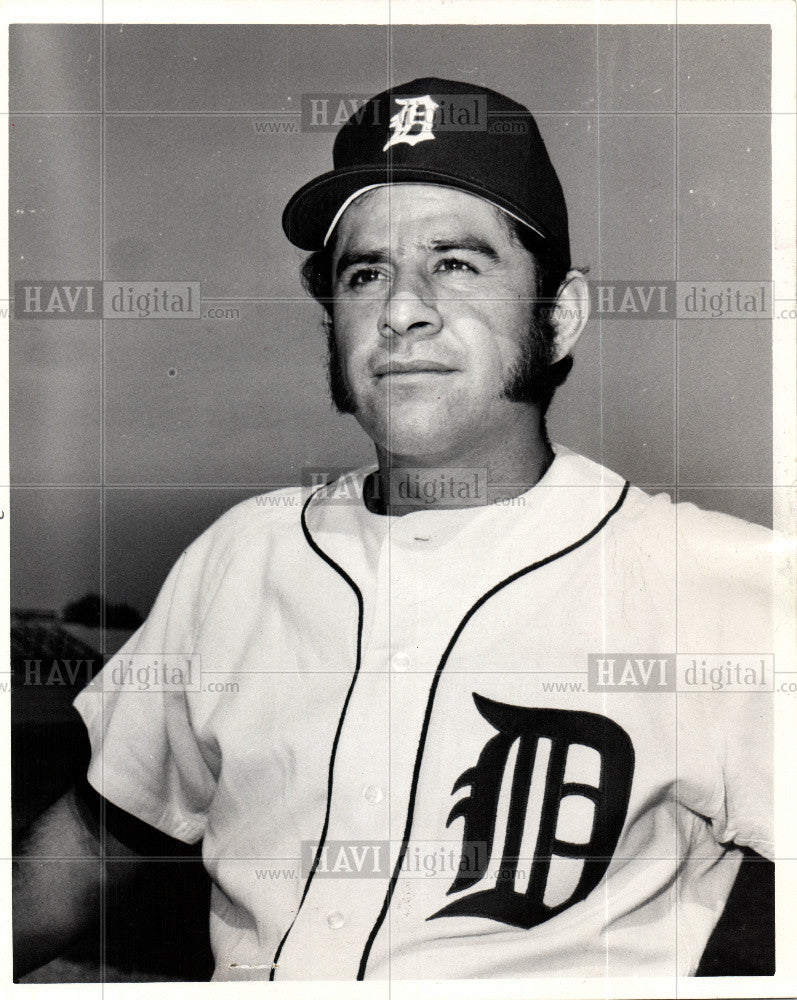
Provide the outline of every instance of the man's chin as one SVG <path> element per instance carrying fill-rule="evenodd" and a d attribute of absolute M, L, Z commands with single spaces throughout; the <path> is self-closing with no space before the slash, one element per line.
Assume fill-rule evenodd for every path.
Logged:
<path fill-rule="evenodd" d="M 394 392 L 389 396 L 370 394 L 355 401 L 359 404 L 354 414 L 361 427 L 378 447 L 394 455 L 424 457 L 433 458 L 457 449 L 469 430 L 467 415 L 471 402 L 463 393 L 432 393 L 408 390 L 404 392 Z"/>
<path fill-rule="evenodd" d="M 460 449 L 439 439 L 434 439 L 394 435 L 387 441 L 374 442 L 395 467 L 404 467 L 431 468 L 461 464 L 457 459 Z"/>

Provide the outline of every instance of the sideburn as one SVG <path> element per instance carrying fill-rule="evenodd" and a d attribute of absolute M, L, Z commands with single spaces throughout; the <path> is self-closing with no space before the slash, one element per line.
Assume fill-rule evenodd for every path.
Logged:
<path fill-rule="evenodd" d="M 553 355 L 554 329 L 546 315 L 542 315 L 535 309 L 528 335 L 523 344 L 522 352 L 509 374 L 504 385 L 504 397 L 512 401 L 531 404 L 537 406 L 543 404 L 550 392 L 550 369 Z"/>

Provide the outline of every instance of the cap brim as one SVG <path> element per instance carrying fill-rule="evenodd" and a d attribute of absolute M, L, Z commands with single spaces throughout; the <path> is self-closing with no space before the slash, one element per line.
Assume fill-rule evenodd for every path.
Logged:
<path fill-rule="evenodd" d="M 321 249 L 331 225 L 341 206 L 362 188 L 400 183 L 417 183 L 438 184 L 459 189 L 482 198 L 507 212 L 531 228 L 544 240 L 554 239 L 539 222 L 522 207 L 508 199 L 501 198 L 481 184 L 447 172 L 409 166 L 376 164 L 331 171 L 310 181 L 295 193 L 286 206 L 282 219 L 283 228 L 289 240 L 304 251 L 315 251 Z"/>

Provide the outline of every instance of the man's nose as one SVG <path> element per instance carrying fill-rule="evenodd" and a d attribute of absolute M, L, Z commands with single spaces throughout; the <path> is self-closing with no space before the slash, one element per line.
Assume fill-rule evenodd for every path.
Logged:
<path fill-rule="evenodd" d="M 442 328 L 442 320 L 431 288 L 421 275 L 398 274 L 391 281 L 390 293 L 385 300 L 378 324 L 379 332 L 385 337 L 414 335 L 420 337 L 435 336 Z"/>

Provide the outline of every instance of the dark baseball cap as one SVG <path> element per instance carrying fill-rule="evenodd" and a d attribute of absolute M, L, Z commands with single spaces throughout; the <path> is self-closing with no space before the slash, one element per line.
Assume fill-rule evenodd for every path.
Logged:
<path fill-rule="evenodd" d="M 380 93 L 355 112 L 338 132 L 333 149 L 334 169 L 307 183 L 292 196 L 283 213 L 283 229 L 291 242 L 305 250 L 320 250 L 345 209 L 363 190 L 388 184 L 407 183 L 441 184 L 484 198 L 531 228 L 565 267 L 570 267 L 570 253 L 567 211 L 563 191 L 534 118 L 526 107 L 492 90 L 472 84 L 436 78 L 421 78 Z"/>

